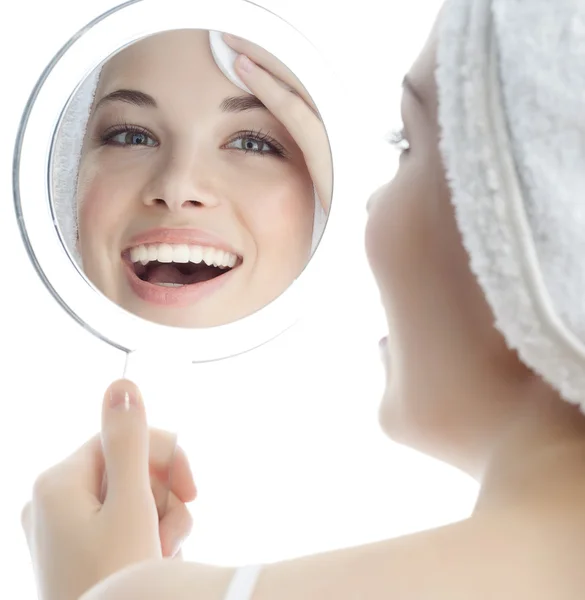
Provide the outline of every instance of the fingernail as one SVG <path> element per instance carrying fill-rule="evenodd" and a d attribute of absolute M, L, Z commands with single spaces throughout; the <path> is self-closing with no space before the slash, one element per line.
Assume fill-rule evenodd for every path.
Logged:
<path fill-rule="evenodd" d="M 110 389 L 110 408 L 119 410 L 128 411 L 132 408 L 137 408 L 139 404 L 138 398 L 135 390 L 130 386 L 119 383 L 113 385 Z"/>
<path fill-rule="evenodd" d="M 248 73 L 252 71 L 255 65 L 254 64 L 246 55 L 242 54 L 239 57 L 239 66 L 241 70 Z"/>
<path fill-rule="evenodd" d="M 236 36 L 232 34 L 227 33 L 223 33 L 223 39 L 227 42 L 236 42 L 241 39 Z"/>

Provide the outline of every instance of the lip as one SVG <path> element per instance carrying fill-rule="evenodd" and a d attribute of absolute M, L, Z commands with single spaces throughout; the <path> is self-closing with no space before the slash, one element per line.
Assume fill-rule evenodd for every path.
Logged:
<path fill-rule="evenodd" d="M 388 357 L 388 336 L 384 336 L 379 342 L 379 346 L 380 356 L 382 361 L 384 365 L 386 365 Z"/>
<path fill-rule="evenodd" d="M 373 205 L 374 201 L 374 198 L 373 193 L 368 199 L 366 205 L 366 212 L 369 214 Z"/>
<path fill-rule="evenodd" d="M 136 246 L 150 244 L 180 244 L 195 245 L 211 247 L 232 253 L 236 255 L 241 259 L 241 253 L 216 234 L 204 230 L 196 229 L 187 229 L 155 228 L 138 234 L 131 238 L 123 253 Z"/>
<path fill-rule="evenodd" d="M 138 297 L 146 302 L 160 306 L 169 306 L 182 307 L 191 306 L 210 296 L 230 281 L 233 273 L 237 270 L 241 263 L 237 263 L 235 267 L 212 279 L 176 288 L 157 285 L 143 281 L 136 275 L 128 250 L 121 255 L 125 273 L 132 290 Z M 159 240 L 163 239 L 154 234 L 154 229 L 148 239 L 154 240 L 140 243 L 190 243 L 182 241 L 178 242 L 164 241 L 154 242 L 155 239 Z M 172 230 L 159 230 L 163 232 Z M 172 239 L 178 239 L 173 235 Z M 203 245 L 201 240 L 198 244 Z"/>
<path fill-rule="evenodd" d="M 385 186 L 381 186 L 381 187 L 374 191 L 370 196 L 367 201 L 366 206 L 366 210 L 368 214 L 369 214 L 377 202 Z"/>

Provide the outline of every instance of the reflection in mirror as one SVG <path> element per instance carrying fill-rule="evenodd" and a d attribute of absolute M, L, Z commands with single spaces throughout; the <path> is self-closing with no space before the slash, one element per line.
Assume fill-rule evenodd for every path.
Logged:
<path fill-rule="evenodd" d="M 216 64 L 218 52 L 212 53 L 209 31 L 190 29 L 161 33 L 138 41 L 113 56 L 86 80 L 73 97 L 61 121 L 54 148 L 52 194 L 56 217 L 66 246 L 89 281 L 109 299 L 135 315 L 160 324 L 183 327 L 211 327 L 229 323 L 258 311 L 283 293 L 303 271 L 322 233 L 331 199 L 331 159 L 326 133 L 309 96 L 295 76 L 270 54 L 252 43 L 235 38 L 233 48 L 254 60 L 250 72 L 232 64 L 246 85 L 236 85 Z"/>

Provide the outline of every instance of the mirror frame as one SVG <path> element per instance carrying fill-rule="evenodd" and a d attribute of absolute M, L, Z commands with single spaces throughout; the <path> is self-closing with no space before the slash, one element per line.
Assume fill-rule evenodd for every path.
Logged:
<path fill-rule="evenodd" d="M 355 171 L 355 157 L 344 149 L 348 119 L 340 104 L 345 96 L 335 73 L 308 39 L 276 14 L 247 0 L 184 1 L 180 0 L 131 0 L 100 15 L 73 36 L 53 58 L 40 77 L 25 107 L 17 135 L 13 165 L 14 204 L 21 235 L 29 257 L 46 288 L 67 313 L 88 331 L 108 344 L 128 353 L 137 351 L 177 356 L 196 363 L 222 359 L 249 351 L 273 339 L 294 325 L 316 301 L 327 297 L 326 288 L 335 277 L 341 277 L 345 236 L 336 230 L 336 223 L 346 221 L 341 213 L 351 204 L 351 176 Z M 264 308 L 238 321 L 217 327 L 196 329 L 165 326 L 145 320 L 124 310 L 99 292 L 87 279 L 67 249 L 58 228 L 51 198 L 53 144 L 65 110 L 83 80 L 97 67 L 123 48 L 145 37 L 164 31 L 189 28 L 221 31 L 252 40 L 274 55 L 292 70 L 310 93 L 321 114 L 330 143 L 333 169 L 333 194 L 327 226 L 318 246 L 303 272 L 282 295 Z"/>

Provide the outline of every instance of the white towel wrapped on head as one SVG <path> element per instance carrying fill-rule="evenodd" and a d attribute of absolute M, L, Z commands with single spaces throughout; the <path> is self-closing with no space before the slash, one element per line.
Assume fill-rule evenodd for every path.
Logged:
<path fill-rule="evenodd" d="M 578 0 L 448 0 L 441 17 L 437 66 L 442 154 L 451 188 L 458 224 L 474 271 L 494 313 L 497 327 L 527 365 L 555 387 L 567 401 L 585 406 L 585 2 Z"/>
<path fill-rule="evenodd" d="M 72 98 L 64 114 L 57 132 L 54 146 L 52 168 L 52 197 L 55 215 L 67 249 L 81 267 L 82 261 L 77 248 L 77 189 L 78 173 L 82 147 L 101 68 L 97 68 L 82 83 Z"/>

